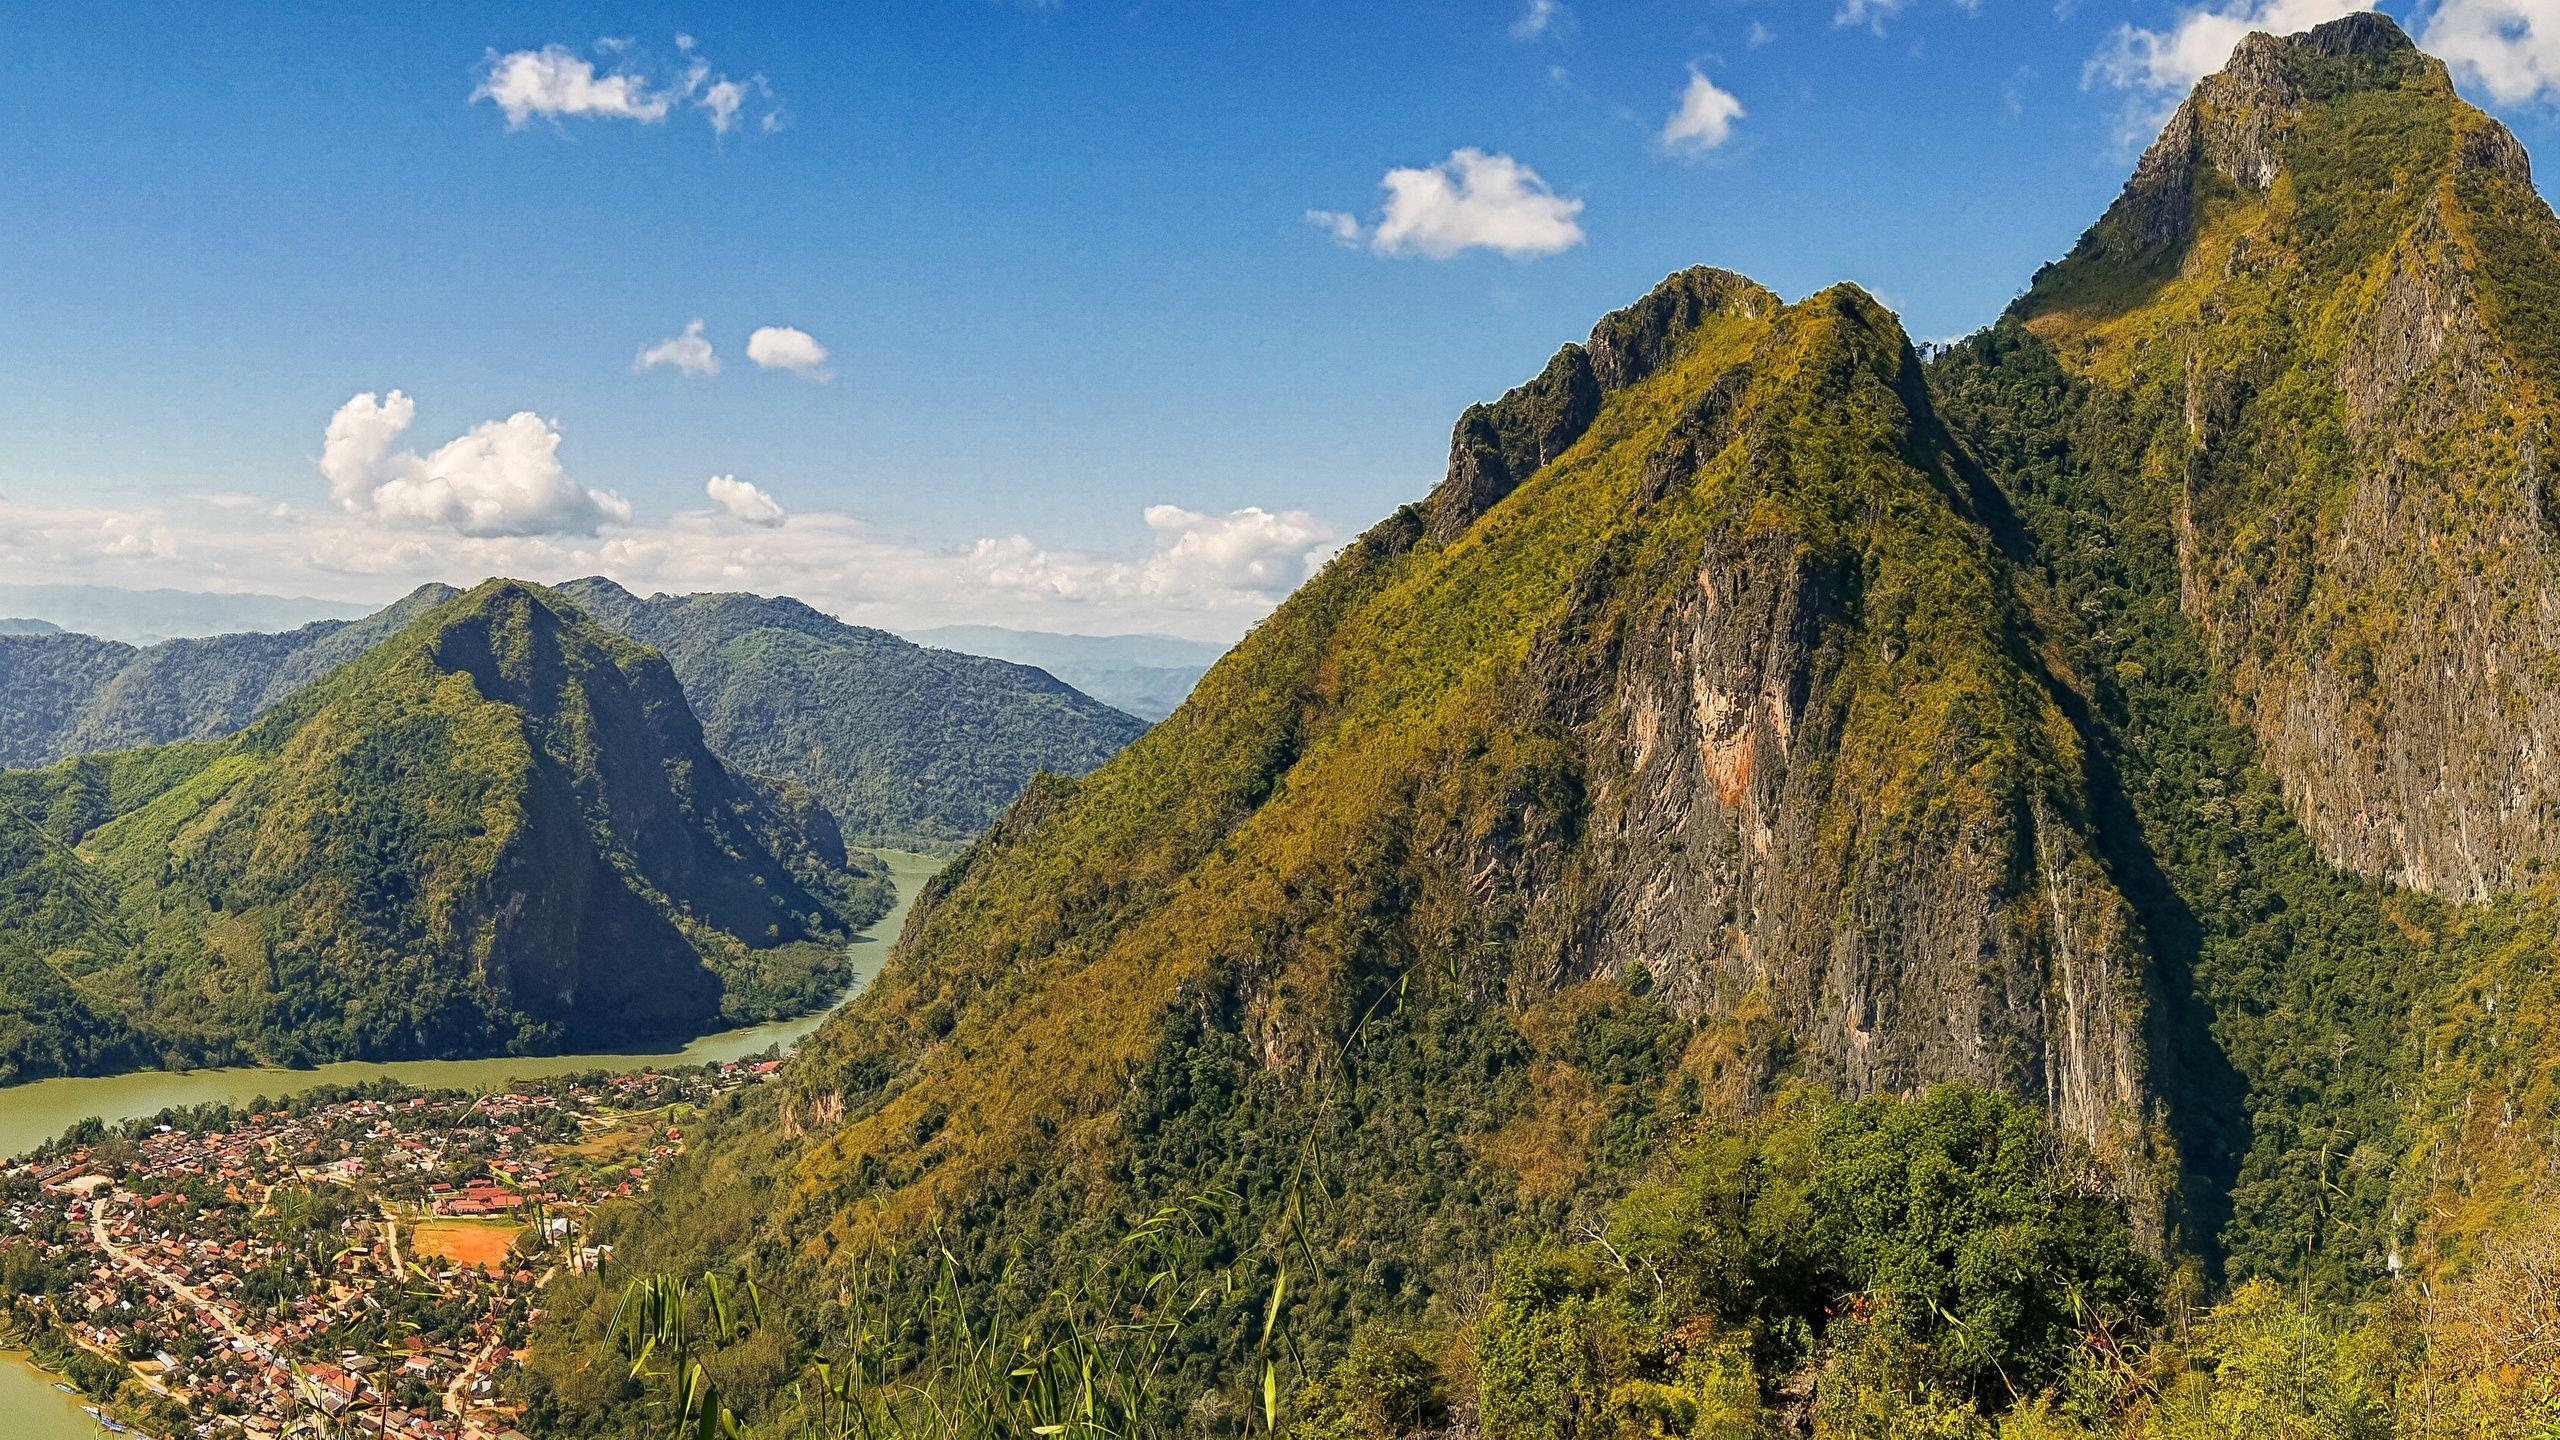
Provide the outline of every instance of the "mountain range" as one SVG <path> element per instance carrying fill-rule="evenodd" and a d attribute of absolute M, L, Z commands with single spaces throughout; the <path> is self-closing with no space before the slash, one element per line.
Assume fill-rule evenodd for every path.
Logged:
<path fill-rule="evenodd" d="M 322 620 L 361 618 L 372 606 L 312 598 L 91 585 L 0 583 L 0 615 L 24 617 L 60 629 L 143 646 L 178 637 L 201 637 L 244 631 L 291 629 Z M 0 621 L 0 633 L 12 633 Z"/>
<path fill-rule="evenodd" d="M 1222 1269 L 1143 1355 L 1171 1397 L 1125 1399 L 1133 1432 L 1254 1433 L 1289 1411 L 1326 1436 L 2531 1435 L 2555 1417 L 2525 1355 L 2552 1323 L 2560 1074 L 2554 1032 L 2560 687 L 2549 445 L 2560 407 L 2560 230 L 2517 143 L 2377 13 L 2250 39 L 2185 101 L 2110 210 L 1991 327 L 1924 363 L 1889 312 L 1852 285 L 1789 301 L 1734 273 L 1683 270 L 1457 425 L 1438 486 L 1372 527 L 1210 670 L 1181 708 L 1090 775 L 1042 778 L 927 889 L 882 975 L 650 1196 L 602 1222 L 627 1272 L 743 1273 L 808 1330 L 705 1362 L 748 1424 L 809 1418 L 792 1363 L 837 1355 L 825 1327 L 855 1299 L 986 1276 L 994 1315 L 1046 1293 L 1069 1325 L 1119 1253 L 1142 1273 L 1181 1235 Z M 524 1389 L 530 1412 L 559 1434 L 616 1433 L 649 1393 L 592 1369 L 622 1297 L 586 1277 L 563 1283 Z M 966 1358 L 907 1356 L 913 1395 L 965 1384 Z"/>
<path fill-rule="evenodd" d="M 1030 667 L 921 647 L 881 631 L 846 625 L 797 601 L 742 595 L 637 598 L 608 580 L 589 577 L 557 590 L 591 617 L 666 654 L 718 753 L 749 771 L 805 784 L 859 843 L 931 848 L 960 843 L 987 827 L 1038 771 L 1089 771 L 1145 728 L 1144 724 Z M 231 735 L 309 683 L 348 663 L 459 592 L 432 584 L 359 620 L 322 620 L 285 633 L 238 633 L 136 646 L 75 633 L 0 635 L 0 768 L 35 768 L 84 754 Z"/>
<path fill-rule="evenodd" d="M 887 908 L 890 887 L 875 861 L 848 853 L 834 825 L 803 789 L 737 776 L 712 755 L 666 661 L 534 586 L 494 581 L 426 607 L 393 635 L 277 704 L 231 739 L 134 748 L 0 775 L 0 845 L 11 858 L 0 917 L 0 1074 L 7 1078 L 125 1066 L 433 1056 L 633 1043 L 805 1012 L 842 988 L 847 934 Z"/>
<path fill-rule="evenodd" d="M 303 686 L 356 658 L 459 591 L 432 585 L 364 618 L 323 620 L 281 633 L 251 631 L 161 641 L 147 647 L 57 629 L 0 636 L 0 768 L 33 769 L 78 755 L 231 735 Z"/>
<path fill-rule="evenodd" d="M 964 842 L 985 830 L 1042 770 L 1072 775 L 1092 770 L 1144 731 L 1146 724 L 1031 666 L 920 646 L 884 631 L 848 625 L 795 600 L 732 594 L 636 597 L 607 579 L 591 578 L 561 586 L 561 592 L 601 622 L 664 653 L 684 686 L 714 748 L 737 765 L 805 783 L 854 836 L 869 842 L 931 848 Z"/>
<path fill-rule="evenodd" d="M 1177 708 L 1228 646 L 1153 634 L 1094 636 L 1018 630 L 984 625 L 953 625 L 906 632 L 917 643 L 1035 666 L 1106 703 L 1150 721 L 1161 720 Z"/>

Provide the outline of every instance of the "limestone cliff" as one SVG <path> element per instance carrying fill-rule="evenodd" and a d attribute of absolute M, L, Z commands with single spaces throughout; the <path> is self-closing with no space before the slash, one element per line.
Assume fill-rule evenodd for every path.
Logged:
<path fill-rule="evenodd" d="M 2477 901 L 2530 884 L 2560 840 L 2560 625 L 2544 462 L 2553 414 L 2548 290 L 2560 233 L 2511 134 L 2457 98 L 2446 73 L 2383 17 L 2365 13 L 2289 39 L 2255 35 L 2184 104 L 2109 215 L 2019 303 L 2017 314 L 2078 376 L 2146 418 L 2136 465 L 2150 483 L 2175 487 L 2183 594 L 2308 831 L 2336 864 L 2454 898 Z"/>

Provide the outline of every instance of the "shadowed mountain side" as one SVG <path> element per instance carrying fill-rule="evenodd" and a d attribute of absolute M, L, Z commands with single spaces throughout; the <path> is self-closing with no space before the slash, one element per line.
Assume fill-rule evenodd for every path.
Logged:
<path fill-rule="evenodd" d="M 385 642 L 285 700 L 232 740 L 128 750 L 0 776 L 0 802 L 44 830 L 32 843 L 59 879 L 15 894 L 8 927 L 41 968 L 133 1034 L 132 1051 L 162 1063 L 394 1058 L 633 1043 L 791 1014 L 823 1004 L 842 983 L 844 936 L 886 906 L 889 888 L 874 861 L 848 855 L 831 821 L 801 793 L 750 786 L 714 759 L 663 658 L 588 621 L 549 591 L 495 580 L 435 607 Z M 33 1038 L 4 1060 L 19 1075 L 77 1066 Z"/>

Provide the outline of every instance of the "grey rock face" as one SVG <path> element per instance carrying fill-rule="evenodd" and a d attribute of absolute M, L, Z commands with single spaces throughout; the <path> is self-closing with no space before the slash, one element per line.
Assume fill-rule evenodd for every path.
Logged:
<path fill-rule="evenodd" d="M 1617 652 L 1606 703 L 1583 728 L 1614 778 L 1603 813 L 1616 873 L 1591 941 L 1606 967 L 1637 962 L 1687 1008 L 1732 1011 L 1754 994 L 1773 1003 L 1816 1067 L 1853 1093 L 1905 1092 L 1942 1079 L 1963 1078 L 2044 1100 L 2059 1124 L 2126 1163 L 2126 1194 L 2151 1110 L 2143 1047 L 2147 962 L 2129 911 L 2054 798 L 2028 790 L 2012 804 L 1976 811 L 1949 805 L 1921 821 L 1893 812 L 1841 758 L 1853 706 L 1852 651 L 1875 642 L 1860 635 L 1843 584 L 1783 535 L 1716 542 L 1701 556 L 1693 584 Z M 1968 762 L 1952 753 L 1932 758 L 1952 770 Z"/>
<path fill-rule="evenodd" d="M 2072 263 L 2121 267 L 2128 235 L 2151 249 L 2156 280 L 2195 287 L 2181 301 L 2136 297 L 2151 318 L 2125 384 L 2159 387 L 2184 421 L 2153 441 L 2151 461 L 2175 486 L 2182 607 L 2206 632 L 2218 670 L 2309 836 L 2333 864 L 2466 902 L 2525 887 L 2560 855 L 2560 620 L 2546 470 L 2552 413 L 2485 278 L 2483 226 L 2556 227 L 2530 186 L 2530 165 L 2510 132 L 2457 100 L 2443 65 L 2417 51 L 2387 18 L 2368 13 L 2288 39 L 2251 36 L 2223 72 L 2201 83 Z M 2343 175 L 2374 116 L 2397 117 L 2381 179 Z M 2187 254 L 2197 221 L 2225 213 L 2211 261 Z M 2312 186 L 2357 187 L 2344 196 L 2305 192 Z"/>
<path fill-rule="evenodd" d="M 1658 992 L 1689 1013 L 1767 1013 L 1792 1038 L 1798 1063 L 1851 1093 L 1907 1092 L 1944 1079 L 1970 1079 L 2044 1102 L 2059 1125 L 2085 1138 L 2155 1236 L 2168 1221 L 2149 1178 L 2166 1143 L 2147 1070 L 2149 955 L 2136 918 L 2093 853 L 2073 751 L 1985 762 L 1983 735 L 2068 732 L 2037 677 L 2012 670 L 1993 713 L 1969 725 L 1902 731 L 1892 712 L 1953 656 L 1915 650 L 1872 599 L 1862 544 L 1808 539 L 1756 499 L 1790 483 L 1787 418 L 1751 412 L 1751 374 L 1776 360 L 1754 356 L 1690 400 L 1644 463 L 1638 513 L 1705 506 L 1718 514 L 1695 549 L 1656 564 L 1593 556 L 1572 615 L 1539 639 L 1511 728 L 1571 734 L 1588 800 L 1578 824 L 1509 828 L 1454 862 L 1491 909 L 1516 896 L 1533 915 L 1524 931 L 1559 936 L 1569 975 L 1647 970 Z M 2003 560 L 1958 499 L 1950 468 L 1848 501 L 1855 523 L 1927 532 L 1873 543 L 1969 570 L 1943 579 L 1997 594 Z M 1937 430 L 1912 374 L 1878 409 L 1914 404 L 1889 444 L 1898 454 L 1928 456 Z M 1858 378 L 1828 374 L 1790 384 L 1851 394 Z M 1923 733 L 1944 749 L 1911 755 Z"/>
<path fill-rule="evenodd" d="M 2204 621 L 2307 831 L 2335 864 L 2453 898 L 2474 901 L 2526 886 L 2544 858 L 2560 852 L 2560 608 L 2549 583 L 2560 560 L 2544 513 L 2542 457 L 2548 425 L 2518 398 L 2519 378 L 2490 333 L 2440 212 L 2401 241 L 2380 284 L 2347 315 L 2334 379 L 2343 402 L 2351 459 L 2328 517 L 2304 541 L 2316 576 L 2298 600 L 2250 577 L 2250 535 L 2264 531 L 2235 490 L 2256 458 L 2245 445 L 2223 453 L 2224 428 L 2208 418 L 2199 423 L 2183 554 L 2192 612 Z"/>

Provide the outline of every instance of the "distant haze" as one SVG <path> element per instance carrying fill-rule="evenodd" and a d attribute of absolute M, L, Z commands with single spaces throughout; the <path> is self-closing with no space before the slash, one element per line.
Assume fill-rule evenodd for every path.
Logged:
<path fill-rule="evenodd" d="M 1227 646 L 1157 634 L 1133 634 L 1098 636 L 1015 630 L 997 626 L 955 625 L 902 632 L 920 644 L 1035 666 L 1108 704 L 1151 721 L 1163 719 L 1179 706 L 1209 667 L 1226 652 Z"/>
<path fill-rule="evenodd" d="M 42 633 L 56 629 L 144 646 L 175 638 L 292 630 L 315 621 L 360 619 L 380 607 L 317 598 L 68 584 L 0 584 L 0 633 Z M 1148 720 L 1160 720 L 1175 710 L 1228 646 L 1155 633 L 1088 635 L 1021 630 L 985 625 L 950 625 L 899 632 L 922 645 L 1037 667 L 1105 703 Z"/>
<path fill-rule="evenodd" d="M 356 619 L 380 607 L 313 598 L 64 584 L 0 584 L 0 615 L 44 622 L 46 626 L 134 644 L 150 644 L 166 639 L 254 631 L 282 631 L 323 619 Z M 43 626 L 18 626 L 14 620 L 0 620 L 0 633 L 43 633 Z"/>

